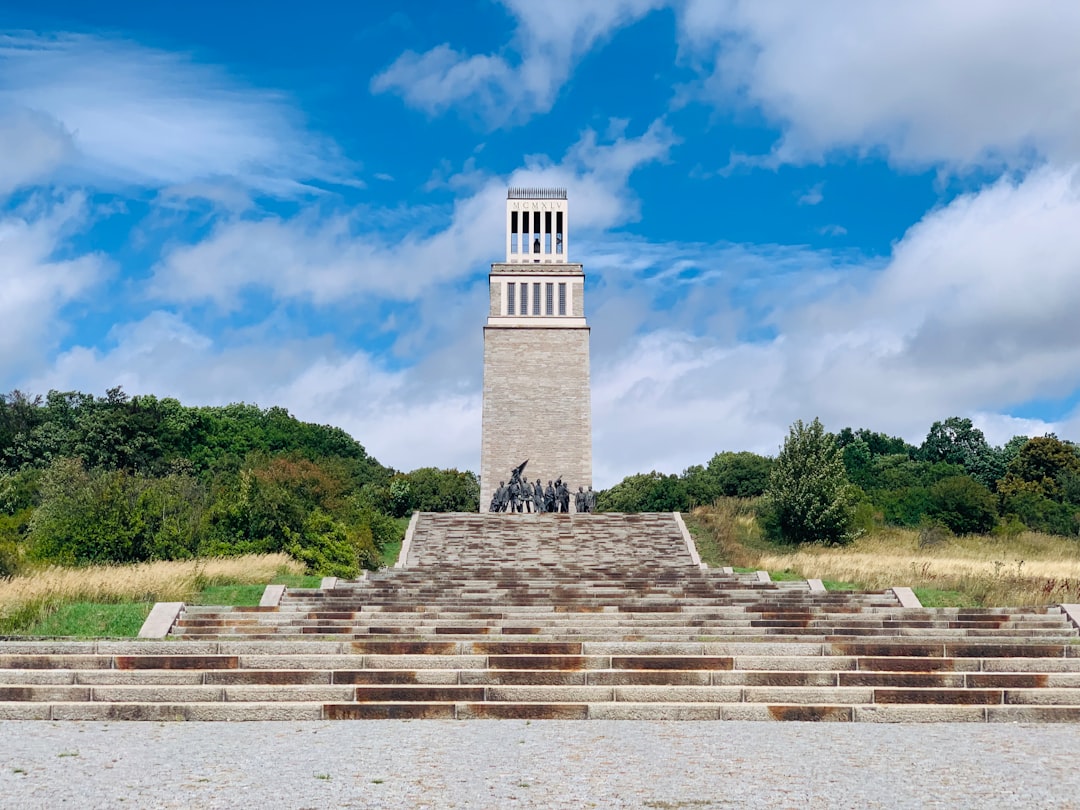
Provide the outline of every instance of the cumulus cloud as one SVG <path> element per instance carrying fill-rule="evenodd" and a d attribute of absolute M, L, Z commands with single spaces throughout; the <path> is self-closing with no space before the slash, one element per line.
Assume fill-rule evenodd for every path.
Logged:
<path fill-rule="evenodd" d="M 56 244 L 71 230 L 85 224 L 88 216 L 83 199 L 79 195 L 57 200 L 34 198 L 16 209 L 0 216 L 0 320 L 0 366 L 10 376 L 35 367 L 60 343 L 66 332 L 66 323 L 58 317 L 64 307 L 78 300 L 107 276 L 110 267 L 102 255 L 88 254 L 68 259 L 55 256 Z"/>
<path fill-rule="evenodd" d="M 9 140 L 4 131 L 22 133 L 19 151 L 0 150 L 0 193 L 6 176 L 11 185 L 11 168 L 27 160 L 34 176 L 62 165 L 79 176 L 97 181 L 169 186 L 223 178 L 240 185 L 278 194 L 294 194 L 310 181 L 348 181 L 348 167 L 332 142 L 306 131 L 288 99 L 273 92 L 245 87 L 215 66 L 199 63 L 189 56 L 156 50 L 122 40 L 72 34 L 44 37 L 27 34 L 0 34 L 0 147 Z M 22 182 L 33 178 L 19 174 L 12 179 Z M 31 127 L 34 135 L 27 141 L 24 136 Z"/>
<path fill-rule="evenodd" d="M 1065 398 L 1080 389 L 1080 337 L 1075 314 L 1080 308 L 1080 236 L 1073 225 L 1080 216 L 1080 186 L 1075 172 L 1043 168 L 1020 180 L 1005 179 L 928 214 L 899 241 L 886 265 L 844 275 L 828 286 L 808 289 L 799 304 L 778 309 L 767 318 L 776 326 L 776 337 L 756 342 L 686 329 L 641 332 L 595 364 L 594 410 L 598 478 L 609 483 L 632 469 L 680 470 L 721 448 L 774 452 L 791 421 L 820 416 L 830 428 L 867 426 L 920 442 L 933 421 L 952 415 L 969 415 L 999 444 L 1018 432 L 1035 436 L 1051 430 L 1076 431 L 1080 411 L 1066 415 L 1058 422 L 1010 417 L 1009 410 L 1038 397 Z M 629 448 L 616 438 L 636 437 Z M 719 280 L 706 282 L 715 294 Z"/>
<path fill-rule="evenodd" d="M 474 111 L 493 128 L 523 121 L 534 114 L 549 111 L 577 61 L 601 40 L 664 4 L 664 0 L 548 0 L 542 4 L 531 0 L 502 0 L 518 24 L 510 48 L 517 58 L 510 60 L 500 54 L 465 54 L 444 43 L 424 53 L 406 52 L 370 82 L 374 93 L 391 92 L 401 95 L 408 104 L 433 116 L 459 106 Z"/>
<path fill-rule="evenodd" d="M 832 150 L 843 149 L 864 153 L 883 148 L 896 162 L 922 164 L 944 163 L 963 168 L 991 163 L 1026 165 L 1034 156 L 1059 161 L 1080 160 L 1080 54 L 1074 33 L 1080 29 L 1080 6 L 1070 0 L 1036 0 L 1020 4 L 1007 0 L 983 0 L 976 4 L 913 0 L 901 3 L 869 3 L 858 0 L 825 0 L 811 4 L 795 1 L 764 3 L 747 0 L 687 0 L 678 18 L 683 55 L 707 73 L 702 96 L 721 105 L 740 103 L 760 108 L 783 132 L 768 163 L 821 161 Z"/>

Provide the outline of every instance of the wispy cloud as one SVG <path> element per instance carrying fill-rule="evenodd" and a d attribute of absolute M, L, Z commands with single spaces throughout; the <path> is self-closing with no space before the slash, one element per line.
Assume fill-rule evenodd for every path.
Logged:
<path fill-rule="evenodd" d="M 0 144 L 5 143 L 4 131 L 34 129 L 22 150 L 0 150 L 0 183 L 24 182 L 59 168 L 85 181 L 147 185 L 157 187 L 221 180 L 273 194 L 295 194 L 310 183 L 351 182 L 351 169 L 331 140 L 308 132 L 290 100 L 280 94 L 243 85 L 216 66 L 199 63 L 189 56 L 156 50 L 130 42 L 87 35 L 66 34 L 50 37 L 16 33 L 0 35 Z M 29 174 L 19 168 L 29 156 L 35 171 Z"/>
<path fill-rule="evenodd" d="M 514 56 L 511 60 L 500 54 L 468 55 L 445 43 L 423 53 L 407 51 L 370 82 L 374 93 L 392 92 L 401 95 L 408 104 L 433 116 L 454 108 L 476 114 L 492 128 L 519 123 L 540 112 L 549 111 L 577 61 L 611 32 L 631 23 L 666 3 L 662 0 L 547 0 L 543 4 L 530 0 L 502 0 L 518 23 L 510 49 Z"/>

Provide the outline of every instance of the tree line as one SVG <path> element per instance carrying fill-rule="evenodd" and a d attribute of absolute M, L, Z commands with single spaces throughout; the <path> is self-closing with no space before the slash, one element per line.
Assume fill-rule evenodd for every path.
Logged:
<path fill-rule="evenodd" d="M 78 392 L 51 391 L 44 397 L 15 392 L 0 396 L 0 575 L 12 574 L 22 565 L 127 562 L 260 552 L 285 552 L 306 563 L 313 573 L 354 577 L 361 568 L 377 568 L 380 549 L 402 537 L 402 517 L 414 511 L 478 511 L 479 486 L 474 473 L 424 468 L 405 473 L 383 466 L 341 428 L 301 422 L 282 408 L 239 404 L 216 407 L 186 407 L 175 399 L 128 395 L 114 387 L 103 398 Z"/>
<path fill-rule="evenodd" d="M 817 419 L 808 425 L 797 421 L 776 458 L 745 452 L 719 452 L 705 465 L 694 465 L 679 475 L 656 473 L 631 475 L 598 496 L 599 511 L 684 511 L 723 496 L 766 497 L 761 507 L 765 526 L 774 536 L 799 541 L 816 538 L 836 541 L 851 535 L 854 526 L 890 525 L 916 527 L 934 523 L 959 534 L 1031 530 L 1074 536 L 1080 533 L 1080 447 L 1052 434 L 1040 437 L 1016 436 L 1000 447 L 991 446 L 969 418 L 953 417 L 933 423 L 922 444 L 914 446 L 903 439 L 867 429 L 845 428 L 835 434 L 827 433 Z M 825 524 L 838 519 L 841 528 L 799 531 L 791 521 L 799 514 Z"/>

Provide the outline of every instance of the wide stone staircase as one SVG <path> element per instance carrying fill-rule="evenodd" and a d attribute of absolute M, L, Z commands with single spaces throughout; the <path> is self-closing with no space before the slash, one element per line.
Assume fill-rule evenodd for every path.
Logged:
<path fill-rule="evenodd" d="M 273 604 L 256 607 L 183 607 L 167 639 L 146 641 L 21 641 L 0 643 L 0 717 L 58 719 L 589 718 L 890 721 L 1080 721 L 1080 640 L 1068 608 L 973 609 L 904 607 L 895 592 L 826 592 L 813 582 L 772 582 L 760 573 L 740 574 L 700 567 L 680 521 L 671 515 L 423 515 L 415 517 L 398 568 L 372 573 L 357 581 L 327 581 L 324 588 L 288 590 Z"/>

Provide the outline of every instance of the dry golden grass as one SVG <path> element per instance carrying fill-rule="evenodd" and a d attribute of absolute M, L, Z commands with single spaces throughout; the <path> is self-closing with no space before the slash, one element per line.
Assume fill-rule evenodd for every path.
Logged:
<path fill-rule="evenodd" d="M 0 615 L 18 606 L 84 601 L 99 602 L 185 601 L 208 585 L 233 583 L 238 584 L 263 584 L 282 573 L 301 574 L 304 566 L 284 554 L 268 555 L 252 555 L 230 558 L 209 558 L 185 561 L 165 561 L 128 565 L 94 566 L 78 568 L 49 567 L 31 573 L 0 581 Z"/>
<path fill-rule="evenodd" d="M 1028 532 L 1012 537 L 982 536 L 949 537 L 931 545 L 920 545 L 919 531 L 885 527 L 864 536 L 845 547 L 807 547 L 788 550 L 763 542 L 756 527 L 748 527 L 750 507 L 746 502 L 723 503 L 695 511 L 694 518 L 714 536 L 717 550 L 726 560 L 723 564 L 797 574 L 803 577 L 850 583 L 861 589 L 880 589 L 897 586 L 957 593 L 962 603 L 989 606 L 1020 606 L 1080 602 L 1080 540 Z"/>

